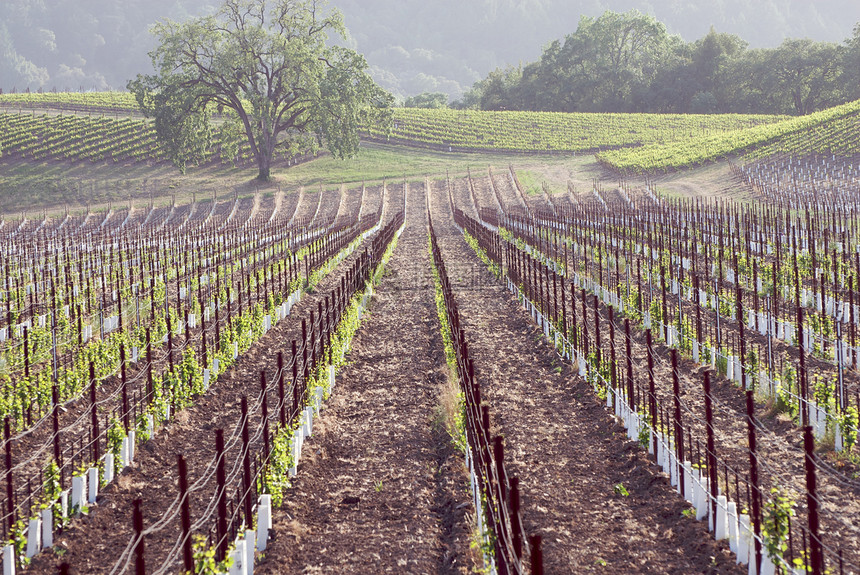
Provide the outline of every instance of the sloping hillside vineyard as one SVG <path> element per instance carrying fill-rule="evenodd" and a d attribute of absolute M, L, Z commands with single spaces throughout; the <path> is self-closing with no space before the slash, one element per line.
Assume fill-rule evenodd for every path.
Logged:
<path fill-rule="evenodd" d="M 367 138 L 442 150 L 591 153 L 622 185 L 535 195 L 527 193 L 514 166 L 469 169 L 467 174 L 206 200 L 0 220 L 0 411 L 4 425 L 0 505 L 4 568 L 36 573 L 305 572 L 565 573 L 604 568 L 609 572 L 860 573 L 860 234 L 856 103 L 805 117 L 580 115 L 399 110 L 391 132 L 367 127 Z M 0 96 L 2 162 L 156 163 L 164 160 L 149 124 L 123 113 L 133 105 L 118 94 Z M 634 176 L 684 168 L 731 157 L 731 176 L 760 202 L 662 197 L 652 179 L 640 185 Z"/>
<path fill-rule="evenodd" d="M 860 114 L 860 100 L 806 116 L 785 119 L 779 122 L 695 138 L 687 142 L 655 143 L 635 149 L 606 151 L 597 155 L 598 160 L 608 167 L 626 173 L 639 173 L 658 172 L 696 167 L 707 163 L 743 154 L 750 160 L 788 154 L 800 157 L 812 154 L 823 155 L 853 156 L 860 151 L 860 131 L 858 125 Z"/>
<path fill-rule="evenodd" d="M 661 116 L 650 114 L 572 114 L 404 109 L 395 109 L 393 128 L 370 125 L 365 127 L 366 136 L 375 141 L 400 143 L 449 151 L 583 152 L 693 139 L 775 122 L 782 118 L 777 116 L 721 115 L 685 115 Z M 164 152 L 155 140 L 155 130 L 142 119 L 118 118 L 136 111 L 136 104 L 131 94 L 118 92 L 96 93 L 0 94 L 2 136 L 0 151 L 4 156 L 73 161 L 160 162 L 165 160 Z M 213 141 L 212 157 L 223 150 L 220 131 L 216 129 Z M 135 138 L 114 138 L 120 128 L 135 132 Z M 247 145 L 241 145 L 236 157 L 245 161 L 250 157 Z M 235 157 L 220 157 L 221 162 L 233 161 Z M 100 148 L 89 144 L 102 141 Z"/>

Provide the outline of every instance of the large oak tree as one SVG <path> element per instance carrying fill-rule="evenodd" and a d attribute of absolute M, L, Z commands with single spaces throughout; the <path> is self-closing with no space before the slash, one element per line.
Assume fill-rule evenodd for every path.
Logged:
<path fill-rule="evenodd" d="M 157 74 L 139 76 L 128 84 L 146 115 L 154 118 L 159 138 L 165 143 L 174 162 L 183 170 L 187 162 L 200 159 L 210 143 L 210 117 L 215 112 L 227 123 L 221 129 L 244 134 L 259 167 L 259 180 L 269 180 L 275 151 L 282 147 L 292 152 L 324 145 L 336 158 L 354 156 L 359 146 L 358 128 L 363 121 L 388 121 L 392 97 L 376 85 L 367 73 L 367 62 L 353 50 L 327 43 L 331 35 L 346 35 L 340 12 L 327 10 L 325 0 L 226 0 L 216 14 L 180 23 L 169 21 L 157 24 L 152 31 L 160 44 L 150 55 Z"/>

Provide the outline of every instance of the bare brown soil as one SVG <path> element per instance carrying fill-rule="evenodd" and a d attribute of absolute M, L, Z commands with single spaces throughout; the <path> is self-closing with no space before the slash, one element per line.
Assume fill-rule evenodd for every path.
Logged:
<path fill-rule="evenodd" d="M 498 432 L 505 437 L 508 474 L 520 476 L 525 531 L 543 535 L 545 564 L 547 573 L 595 572 L 620 573 L 740 573 L 726 545 L 714 542 L 703 525 L 681 515 L 687 506 L 674 492 L 665 476 L 649 463 L 642 448 L 627 439 L 624 431 L 595 397 L 590 386 L 572 372 L 569 365 L 562 362 L 518 304 L 486 270 L 454 227 L 451 213 L 439 190 L 435 192 L 432 213 L 475 364 L 475 369 Z M 617 486 L 622 484 L 629 494 L 625 497 Z"/>
<path fill-rule="evenodd" d="M 469 548 L 470 529 L 466 514 L 470 507 L 462 456 L 454 450 L 441 419 L 439 396 L 448 376 L 436 312 L 425 225 L 423 189 L 411 187 L 409 191 L 407 226 L 372 300 L 369 317 L 365 319 L 353 343 L 349 366 L 343 371 L 313 438 L 308 440 L 293 488 L 287 493 L 285 502 L 274 518 L 275 537 L 257 571 L 263 573 L 470 573 L 474 564 Z"/>

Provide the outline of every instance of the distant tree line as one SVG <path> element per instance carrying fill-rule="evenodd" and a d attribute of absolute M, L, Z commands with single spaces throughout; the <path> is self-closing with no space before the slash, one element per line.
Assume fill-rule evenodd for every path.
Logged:
<path fill-rule="evenodd" d="M 448 107 L 448 94 L 436 92 L 434 93 L 425 92 L 417 95 L 406 98 L 403 105 L 407 108 L 418 108 L 435 109 Z"/>
<path fill-rule="evenodd" d="M 739 36 L 711 31 L 701 39 L 689 43 L 667 32 L 666 26 L 653 17 L 634 10 L 626 13 L 606 12 L 598 18 L 582 17 L 575 32 L 545 46 L 540 60 L 516 67 L 497 69 L 481 80 L 454 106 L 490 110 L 535 110 L 571 112 L 739 113 L 767 113 L 801 115 L 860 98 L 860 23 L 855 27 L 853 36 L 841 44 L 814 41 L 807 39 L 788 39 L 776 48 L 752 49 Z"/>

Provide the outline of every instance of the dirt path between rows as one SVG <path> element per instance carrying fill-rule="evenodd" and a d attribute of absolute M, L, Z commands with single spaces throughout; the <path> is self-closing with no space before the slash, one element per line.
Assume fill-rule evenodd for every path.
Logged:
<path fill-rule="evenodd" d="M 525 532 L 542 534 L 546 573 L 741 573 L 726 544 L 717 544 L 708 534 L 706 525 L 681 516 L 687 505 L 670 486 L 667 478 L 648 462 L 644 450 L 626 438 L 626 434 L 596 398 L 590 386 L 561 361 L 517 303 L 487 271 L 455 228 L 443 187 L 434 192 L 432 212 L 479 380 L 497 432 L 505 436 L 508 473 L 520 477 Z"/>
<path fill-rule="evenodd" d="M 470 529 L 465 515 L 470 507 L 462 456 L 455 452 L 439 418 L 439 395 L 448 375 L 436 313 L 433 284 L 428 252 L 423 188 L 410 188 L 408 195 L 407 225 L 372 301 L 369 317 L 365 318 L 353 342 L 349 364 L 338 377 L 337 384 L 311 439 L 306 442 L 294 486 L 286 493 L 283 507 L 274 513 L 274 539 L 256 573 L 418 573 L 469 574 L 474 566 L 469 547 Z"/>

